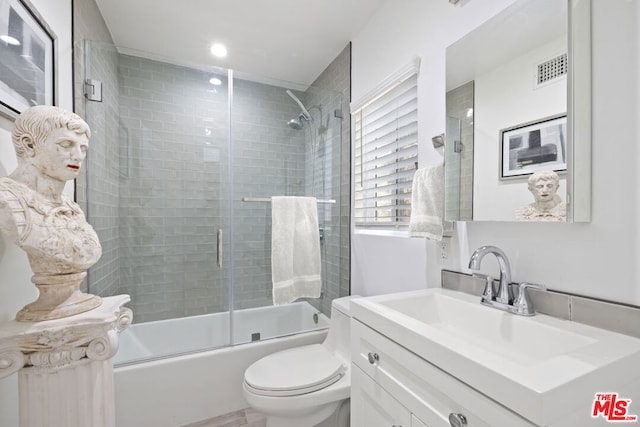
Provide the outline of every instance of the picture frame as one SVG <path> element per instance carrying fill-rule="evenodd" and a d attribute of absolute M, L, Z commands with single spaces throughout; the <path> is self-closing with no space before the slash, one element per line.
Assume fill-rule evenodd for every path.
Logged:
<path fill-rule="evenodd" d="M 0 59 L 0 114 L 13 120 L 27 108 L 34 105 L 55 105 L 55 35 L 33 6 L 26 0 L 0 0 Z"/>
<path fill-rule="evenodd" d="M 567 115 L 563 113 L 500 130 L 500 169 L 499 176 L 501 180 L 520 178 L 530 175 L 538 171 L 549 170 L 554 171 L 559 174 L 566 173 L 567 165 Z"/>

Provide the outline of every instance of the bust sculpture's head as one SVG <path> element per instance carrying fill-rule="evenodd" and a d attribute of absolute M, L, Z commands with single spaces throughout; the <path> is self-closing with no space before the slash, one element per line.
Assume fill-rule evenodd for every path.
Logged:
<path fill-rule="evenodd" d="M 12 133 L 12 140 L 18 161 L 18 168 L 31 165 L 40 173 L 59 181 L 67 181 L 75 178 L 86 156 L 90 134 L 89 126 L 81 117 L 71 112 L 58 107 L 50 106 L 34 106 L 24 111 L 15 121 Z"/>
<path fill-rule="evenodd" d="M 528 189 L 533 195 L 536 202 L 546 202 L 554 200 L 559 186 L 559 176 L 554 171 L 540 171 L 531 175 L 528 180 Z"/>

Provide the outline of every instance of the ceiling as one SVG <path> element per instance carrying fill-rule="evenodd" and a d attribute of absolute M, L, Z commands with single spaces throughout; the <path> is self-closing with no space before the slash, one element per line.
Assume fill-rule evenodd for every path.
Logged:
<path fill-rule="evenodd" d="M 96 0 L 117 47 L 124 53 L 136 52 L 142 56 L 188 66 L 203 67 L 220 67 L 233 69 L 242 76 L 265 81 L 271 80 L 290 82 L 304 87 L 310 85 L 362 28 L 385 0 L 179 0 Z M 210 47 L 215 42 L 223 43 L 228 48 L 228 55 L 220 60 L 210 55 Z"/>

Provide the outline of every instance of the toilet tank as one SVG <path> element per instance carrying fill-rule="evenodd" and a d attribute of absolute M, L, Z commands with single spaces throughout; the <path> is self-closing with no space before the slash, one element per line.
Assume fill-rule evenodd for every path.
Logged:
<path fill-rule="evenodd" d="M 356 295 L 333 299 L 332 303 L 331 316 L 329 330 L 327 337 L 323 343 L 330 351 L 336 354 L 350 364 L 351 359 L 350 344 L 350 300 L 361 297 Z"/>

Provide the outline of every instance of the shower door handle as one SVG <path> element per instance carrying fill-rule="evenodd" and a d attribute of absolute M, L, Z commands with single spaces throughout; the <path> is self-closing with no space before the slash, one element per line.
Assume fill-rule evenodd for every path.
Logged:
<path fill-rule="evenodd" d="M 217 263 L 219 268 L 222 268 L 222 259 L 223 243 L 222 245 L 223 237 L 223 231 L 220 227 L 217 231 Z"/>

